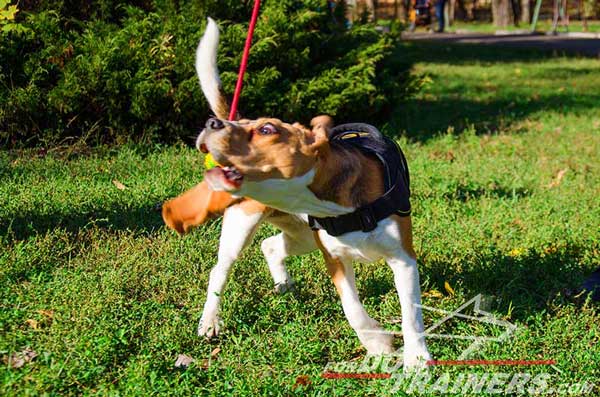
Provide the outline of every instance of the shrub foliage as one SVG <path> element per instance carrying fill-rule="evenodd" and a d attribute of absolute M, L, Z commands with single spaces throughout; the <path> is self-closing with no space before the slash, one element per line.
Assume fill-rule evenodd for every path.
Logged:
<path fill-rule="evenodd" d="M 4 22 L 11 27 L 0 30 L 0 144 L 13 146 L 51 145 L 77 139 L 91 144 L 142 139 L 167 142 L 194 135 L 209 115 L 209 109 L 200 91 L 193 67 L 195 48 L 202 34 L 207 16 L 211 16 L 220 23 L 222 32 L 219 60 L 225 92 L 233 91 L 245 38 L 252 2 L 228 1 L 102 0 L 30 0 L 21 4 L 14 20 Z M 255 35 L 240 108 L 244 116 L 272 115 L 288 120 L 305 122 L 318 113 L 329 113 L 341 121 L 360 119 L 373 122 L 382 120 L 393 103 L 410 91 L 407 66 L 392 55 L 398 41 L 395 34 L 380 34 L 370 25 L 356 25 L 349 29 L 343 26 L 342 5 L 332 14 L 325 1 L 311 0 L 264 1 Z"/>

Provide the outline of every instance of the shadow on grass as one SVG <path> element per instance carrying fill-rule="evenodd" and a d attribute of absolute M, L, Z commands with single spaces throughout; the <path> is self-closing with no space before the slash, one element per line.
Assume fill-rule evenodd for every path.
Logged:
<path fill-rule="evenodd" d="M 561 94 L 539 97 L 528 97 L 500 98 L 488 101 L 480 101 L 456 98 L 451 94 L 440 98 L 413 100 L 400 107 L 395 115 L 392 131 L 404 132 L 406 136 L 418 141 L 426 141 L 446 131 L 453 131 L 458 133 L 472 126 L 479 133 L 493 133 L 510 127 L 534 114 L 545 111 L 553 111 L 563 113 L 576 113 L 583 110 L 597 108 L 600 101 L 600 95 L 584 95 L 578 96 L 567 94 Z"/>
<path fill-rule="evenodd" d="M 531 195 L 531 190 L 524 188 L 510 188 L 502 186 L 483 186 L 472 182 L 466 183 L 451 181 L 450 183 L 440 187 L 440 191 L 433 194 L 423 194 L 420 192 L 415 192 L 414 197 L 418 201 L 434 197 L 456 202 L 466 202 L 470 200 L 476 200 L 483 197 L 497 199 L 508 199 L 515 200 L 521 198 L 526 197 Z"/>
<path fill-rule="evenodd" d="M 447 280 L 453 285 L 461 285 L 465 292 L 465 296 L 469 299 L 479 294 L 495 297 L 496 301 L 491 309 L 501 313 L 510 313 L 510 319 L 524 321 L 535 312 L 548 309 L 560 294 L 565 301 L 565 291 L 576 288 L 586 276 L 589 270 L 581 265 L 585 252 L 592 248 L 567 245 L 561 248 L 550 246 L 537 250 L 527 250 L 510 255 L 495 249 L 485 254 L 467 259 L 470 263 L 461 267 L 460 273 L 443 260 L 426 261 L 420 272 L 427 274 L 431 284 L 442 287 Z"/>
<path fill-rule="evenodd" d="M 86 211 L 65 213 L 59 212 L 47 214 L 41 214 L 33 212 L 20 214 L 9 219 L 0 219 L 0 235 L 5 235 L 12 239 L 21 240 L 40 234 L 45 234 L 56 229 L 63 229 L 70 233 L 75 233 L 92 225 L 102 228 L 114 230 L 129 230 L 139 233 L 149 233 L 163 226 L 163 224 L 158 201 L 157 204 L 130 208 L 115 204 L 105 208 Z"/>
<path fill-rule="evenodd" d="M 510 313 L 510 320 L 524 321 L 534 313 L 548 309 L 558 296 L 564 304 L 569 298 L 565 297 L 565 293 L 576 289 L 588 274 L 589 270 L 580 264 L 584 253 L 582 247 L 570 246 L 559 250 L 551 247 L 541 251 L 529 250 L 514 256 L 498 251 L 465 260 L 472 263 L 465 265 L 458 271 L 446 261 L 440 259 L 420 261 L 419 266 L 422 280 L 428 280 L 428 284 L 437 290 L 444 291 L 444 284 L 447 280 L 453 286 L 460 285 L 464 292 L 465 300 L 469 300 L 479 294 L 495 298 L 491 310 L 501 313 Z M 359 281 L 361 285 L 360 294 L 363 300 L 367 298 L 375 302 L 380 302 L 381 297 L 396 289 L 390 274 L 378 273 Z"/>
<path fill-rule="evenodd" d="M 430 94 L 423 94 L 417 99 L 409 99 L 394 106 L 389 118 L 389 125 L 383 130 L 386 134 L 396 138 L 403 134 L 416 141 L 426 141 L 442 133 L 450 132 L 460 133 L 467 128 L 474 127 L 477 133 L 491 133 L 512 128 L 521 121 L 541 112 L 575 113 L 597 108 L 600 101 L 600 96 L 596 93 L 576 93 L 564 91 L 565 82 L 574 76 L 591 75 L 597 71 L 591 68 L 576 68 L 562 69 L 557 67 L 553 69 L 545 68 L 537 73 L 535 69 L 526 71 L 535 79 L 545 81 L 539 88 L 515 87 L 503 87 L 503 81 L 489 81 L 487 85 L 476 86 L 483 83 L 481 76 L 477 76 L 479 83 L 473 83 L 466 81 L 447 81 L 445 76 L 428 71 L 435 84 L 440 84 L 445 88 L 440 92 L 436 90 Z M 410 64 L 423 62 L 467 66 L 479 63 L 498 64 L 513 62 L 536 62 L 557 58 L 550 52 L 471 44 L 449 44 L 422 42 L 411 42 L 400 45 L 396 50 L 396 57 Z"/>
<path fill-rule="evenodd" d="M 537 62 L 560 57 L 581 58 L 586 55 L 576 51 L 571 52 L 542 46 L 535 42 L 523 43 L 518 46 L 507 46 L 501 43 L 482 44 L 453 41 L 431 41 L 420 40 L 404 42 L 402 46 L 403 56 L 418 62 L 439 63 L 444 63 L 457 65 L 466 64 L 472 64 L 476 62 L 502 63 L 521 62 Z M 583 40 L 567 40 L 558 44 L 570 43 L 575 47 L 581 44 L 586 45 L 593 44 L 597 46 L 598 40 Z M 488 35 L 471 38 L 478 39 L 494 39 Z"/>

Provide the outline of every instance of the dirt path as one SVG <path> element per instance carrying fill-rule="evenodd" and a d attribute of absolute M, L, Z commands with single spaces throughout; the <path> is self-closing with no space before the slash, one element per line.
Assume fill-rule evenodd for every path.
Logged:
<path fill-rule="evenodd" d="M 532 48 L 546 50 L 562 51 L 587 56 L 596 57 L 600 57 L 600 39 L 596 38 L 592 38 L 572 37 L 560 35 L 555 36 L 549 35 L 532 35 L 528 34 L 500 35 L 473 33 L 463 33 L 459 34 L 453 33 L 434 34 L 422 33 L 408 33 L 403 35 L 404 40 L 420 41 L 421 40 L 437 42 L 478 44 L 482 44 L 511 47 L 516 48 Z"/>

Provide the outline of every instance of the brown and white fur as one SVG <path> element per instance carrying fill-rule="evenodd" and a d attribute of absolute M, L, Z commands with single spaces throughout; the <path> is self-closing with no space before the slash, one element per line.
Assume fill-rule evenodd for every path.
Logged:
<path fill-rule="evenodd" d="M 383 192 L 381 164 L 357 151 L 338 146 L 328 141 L 327 135 L 331 122 L 327 117 L 315 118 L 312 129 L 271 118 L 252 120 L 226 121 L 228 106 L 221 92 L 216 59 L 219 32 L 216 24 L 211 19 L 197 51 L 196 66 L 202 88 L 217 118 L 209 120 L 205 129 L 197 139 L 197 148 L 209 151 L 221 166 L 207 171 L 204 182 L 191 191 L 165 204 L 162 213 L 168 225 L 181 232 L 222 211 L 224 216 L 217 263 L 210 274 L 207 298 L 198 333 L 210 337 L 219 333 L 220 322 L 218 314 L 221 294 L 233 262 L 250 242 L 259 224 L 265 220 L 281 229 L 282 233 L 264 240 L 261 246 L 277 288 L 285 291 L 293 282 L 283 263 L 286 257 L 310 252 L 318 248 L 323 252 L 328 271 L 340 296 L 345 315 L 370 355 L 393 353 L 393 335 L 385 331 L 367 313 L 357 295 L 352 260 L 370 262 L 384 258 L 392 270 L 402 309 L 402 330 L 404 341 L 404 366 L 423 365 L 430 357 L 425 341 L 420 302 L 419 276 L 412 241 L 411 218 L 393 215 L 382 221 L 370 232 L 357 231 L 334 237 L 322 230 L 313 233 L 307 225 L 308 215 L 320 217 L 344 214 L 379 197 Z"/>

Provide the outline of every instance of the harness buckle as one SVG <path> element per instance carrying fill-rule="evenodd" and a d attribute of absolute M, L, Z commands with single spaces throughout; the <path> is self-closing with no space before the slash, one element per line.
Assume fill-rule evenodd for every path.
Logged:
<path fill-rule="evenodd" d="M 361 226 L 361 230 L 364 232 L 368 232 L 374 230 L 377 226 L 377 221 L 373 210 L 371 206 L 365 206 L 367 207 L 360 208 L 358 212 L 360 222 Z"/>

